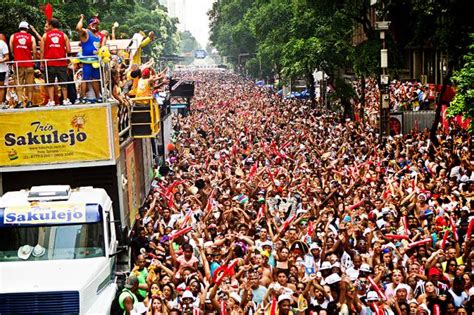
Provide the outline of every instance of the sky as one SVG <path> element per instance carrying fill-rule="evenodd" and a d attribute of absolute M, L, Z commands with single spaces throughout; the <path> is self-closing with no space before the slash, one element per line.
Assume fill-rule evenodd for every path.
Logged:
<path fill-rule="evenodd" d="M 186 30 L 190 31 L 204 49 L 205 48 L 209 37 L 209 20 L 207 14 L 208 10 L 211 8 L 212 4 L 215 0 L 164 0 L 163 2 L 168 8 L 170 15 L 178 17 L 180 21 L 179 29 L 182 31 Z"/>

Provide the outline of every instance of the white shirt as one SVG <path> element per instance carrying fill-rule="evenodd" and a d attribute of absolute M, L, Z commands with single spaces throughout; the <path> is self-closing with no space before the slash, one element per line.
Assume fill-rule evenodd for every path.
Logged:
<path fill-rule="evenodd" d="M 2 40 L 0 40 L 0 59 L 3 59 L 9 52 L 8 45 Z M 1 64 L 0 62 L 0 72 L 8 72 L 8 66 L 6 63 L 2 62 Z"/>
<path fill-rule="evenodd" d="M 451 289 L 448 291 L 453 298 L 454 303 L 455 307 L 460 307 L 465 301 L 469 299 L 466 293 L 466 292 L 463 291 L 461 294 L 462 295 L 458 295 Z"/>

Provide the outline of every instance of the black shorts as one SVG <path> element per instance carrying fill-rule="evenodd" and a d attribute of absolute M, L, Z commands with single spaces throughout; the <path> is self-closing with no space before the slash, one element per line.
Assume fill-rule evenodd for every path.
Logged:
<path fill-rule="evenodd" d="M 4 82 L 6 78 L 6 74 L 8 73 L 5 72 L 0 72 L 0 82 Z"/>
<path fill-rule="evenodd" d="M 55 83 L 55 80 L 57 77 L 58 83 L 64 82 L 67 82 L 67 67 L 59 67 L 49 66 L 47 69 L 47 77 L 48 83 Z"/>

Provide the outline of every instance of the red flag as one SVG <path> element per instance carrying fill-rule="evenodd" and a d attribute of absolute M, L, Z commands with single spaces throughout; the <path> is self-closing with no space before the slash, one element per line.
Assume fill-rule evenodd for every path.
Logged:
<path fill-rule="evenodd" d="M 432 240 L 429 238 L 422 240 L 408 244 L 408 248 L 411 248 L 416 247 L 422 245 L 429 244 Z"/>
<path fill-rule="evenodd" d="M 472 232 L 472 231 L 474 227 L 474 219 L 471 219 L 471 221 L 469 223 L 468 229 L 466 235 L 465 241 L 468 242 L 470 239 Z"/>
<path fill-rule="evenodd" d="M 187 233 L 193 229 L 193 227 L 191 226 L 189 226 L 176 232 L 170 235 L 169 234 L 169 239 L 171 240 Z"/>
<path fill-rule="evenodd" d="M 281 146 L 280 150 L 283 150 L 286 149 L 289 145 L 290 147 L 291 141 L 287 141 L 286 143 Z"/>
<path fill-rule="evenodd" d="M 349 206 L 349 210 L 352 210 L 357 208 L 362 205 L 365 201 L 366 200 L 362 200 L 357 203 L 353 205 Z"/>
<path fill-rule="evenodd" d="M 213 282 L 217 284 L 220 284 L 226 276 L 233 276 L 235 272 L 235 270 L 234 269 L 238 262 L 238 259 L 234 259 L 231 263 L 227 265 L 223 265 L 215 270 L 214 273 L 214 277 Z"/>
<path fill-rule="evenodd" d="M 273 184 L 274 182 L 274 177 L 271 171 L 272 170 L 268 170 L 267 172 L 271 181 L 272 181 Z"/>
<path fill-rule="evenodd" d="M 238 153 L 238 149 L 236 143 L 234 143 L 232 149 L 232 155 L 236 155 Z"/>
<path fill-rule="evenodd" d="M 270 315 L 276 315 L 277 301 L 276 297 L 273 297 L 270 311 Z"/>
<path fill-rule="evenodd" d="M 442 240 L 441 247 L 444 251 L 445 248 L 445 246 L 447 239 L 447 238 L 449 234 L 449 230 L 445 230 L 445 232 Z"/>
<path fill-rule="evenodd" d="M 214 197 L 215 191 L 214 189 L 213 189 L 210 194 L 208 198 L 206 207 L 205 212 L 210 212 L 212 209 L 212 201 Z"/>
<path fill-rule="evenodd" d="M 191 217 L 192 213 L 192 210 L 189 210 L 183 219 L 183 221 L 180 225 L 181 230 L 187 223 Z"/>
<path fill-rule="evenodd" d="M 407 240 L 409 239 L 407 235 L 402 235 L 390 234 L 386 234 L 385 236 L 386 238 L 399 240 L 403 239 Z"/>
<path fill-rule="evenodd" d="M 45 16 L 47 20 L 48 21 L 52 19 L 53 15 L 53 8 L 51 4 L 49 3 L 47 3 L 44 7 L 43 9 Z"/>
<path fill-rule="evenodd" d="M 265 204 L 262 204 L 259 209 L 256 220 L 257 222 L 257 223 L 265 216 L 266 206 Z"/>
<path fill-rule="evenodd" d="M 385 301 L 387 300 L 387 298 L 383 291 L 381 289 L 374 281 L 369 275 L 367 278 L 369 282 L 373 288 L 379 296 L 381 298 Z"/>
<path fill-rule="evenodd" d="M 412 233 L 409 230 L 406 216 L 404 216 L 403 215 L 402 220 L 404 227 L 405 233 L 406 235 L 410 235 Z"/>
<path fill-rule="evenodd" d="M 314 235 L 314 231 L 313 222 L 312 221 L 309 221 L 307 231 L 308 236 L 312 237 L 313 233 Z"/>
<path fill-rule="evenodd" d="M 450 221 L 451 227 L 455 241 L 458 242 L 459 238 L 458 236 L 456 227 L 453 219 L 451 215 L 450 217 Z"/>
<path fill-rule="evenodd" d="M 285 231 L 294 220 L 295 220 L 296 216 L 294 215 L 293 215 L 287 219 L 284 223 L 280 230 L 279 231 L 280 234 Z"/>
<path fill-rule="evenodd" d="M 182 181 L 176 181 L 171 184 L 166 191 L 166 195 L 167 194 L 173 193 L 174 188 L 179 185 L 185 182 L 185 180 L 180 180 Z"/>
<path fill-rule="evenodd" d="M 170 195 L 168 201 L 168 207 L 171 211 L 171 207 L 172 208 L 174 204 L 174 200 L 172 199 L 174 199 L 173 195 Z"/>
<path fill-rule="evenodd" d="M 255 175 L 257 171 L 258 164 L 257 160 L 251 168 L 248 176 L 248 179 L 250 182 Z"/>
<path fill-rule="evenodd" d="M 221 300 L 220 303 L 220 314 L 223 315 L 227 315 L 227 311 L 226 304 L 224 300 Z"/>

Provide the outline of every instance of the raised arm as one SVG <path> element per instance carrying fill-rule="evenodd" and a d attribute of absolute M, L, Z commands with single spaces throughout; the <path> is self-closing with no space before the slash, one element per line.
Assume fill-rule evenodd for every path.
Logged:
<path fill-rule="evenodd" d="M 76 31 L 79 33 L 81 41 L 85 42 L 86 41 L 88 40 L 88 34 L 87 29 L 83 28 L 83 21 L 85 16 L 83 15 L 85 14 L 81 14 L 80 17 L 80 18 L 76 26 Z"/>

